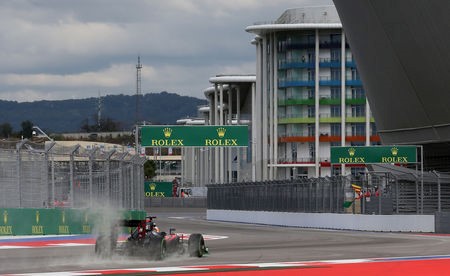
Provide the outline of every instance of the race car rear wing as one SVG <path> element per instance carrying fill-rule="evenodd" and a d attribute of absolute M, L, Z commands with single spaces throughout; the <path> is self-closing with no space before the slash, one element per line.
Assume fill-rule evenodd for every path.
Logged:
<path fill-rule="evenodd" d="M 149 216 L 145 218 L 147 219 L 141 220 L 120 220 L 117 224 L 118 226 L 131 227 L 136 227 L 140 225 L 140 224 L 144 224 L 145 226 L 145 222 L 149 220 L 149 221 L 153 221 L 152 220 L 157 217 L 155 216 Z"/>

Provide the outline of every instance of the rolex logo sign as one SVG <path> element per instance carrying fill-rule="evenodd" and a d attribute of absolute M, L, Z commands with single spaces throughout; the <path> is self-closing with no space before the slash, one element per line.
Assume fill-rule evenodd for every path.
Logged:
<path fill-rule="evenodd" d="M 219 139 L 211 139 L 207 138 L 206 137 L 204 146 L 238 146 L 237 139 L 226 139 L 225 136 L 227 129 L 224 127 L 218 127 L 216 130 L 218 138 Z"/>
<path fill-rule="evenodd" d="M 218 129 L 216 130 L 218 134 L 219 139 L 220 138 L 223 138 L 225 136 L 226 130 L 225 128 L 221 127 L 220 128 L 216 128 Z"/>
<path fill-rule="evenodd" d="M 384 163 L 409 163 L 408 156 L 403 156 L 404 154 L 403 150 L 400 157 L 399 152 L 399 148 L 394 146 L 390 150 L 391 156 L 383 156 L 381 161 Z"/>
<path fill-rule="evenodd" d="M 393 156 L 397 156 L 398 154 L 398 148 L 397 147 L 393 147 L 392 149 L 391 147 L 391 152 Z"/>
<path fill-rule="evenodd" d="M 145 189 L 145 197 L 162 197 L 171 196 L 170 194 L 172 190 L 172 182 L 145 182 L 144 191 Z"/>
<path fill-rule="evenodd" d="M 13 226 L 11 225 L 7 225 L 8 221 L 8 212 L 5 210 L 3 213 L 3 226 L 0 226 L 0 235 L 12 235 L 13 233 Z"/>
<path fill-rule="evenodd" d="M 155 183 L 151 183 L 150 185 L 150 189 L 151 191 L 155 191 L 156 187 L 156 184 Z"/>
<path fill-rule="evenodd" d="M 248 146 L 248 141 L 249 127 L 246 125 L 198 125 L 196 121 L 193 126 L 189 124 L 185 125 L 163 125 L 159 126 L 153 125 L 140 126 L 140 138 L 142 147 L 166 147 L 170 148 L 185 147 L 203 147 L 207 146 L 220 147 L 239 147 Z"/>
<path fill-rule="evenodd" d="M 356 150 L 353 148 L 349 148 L 351 149 L 348 149 L 349 156 L 351 157 L 355 155 Z"/>
<path fill-rule="evenodd" d="M 172 129 L 167 127 L 163 129 L 163 131 L 165 138 L 170 138 L 170 137 L 172 133 Z"/>
<path fill-rule="evenodd" d="M 338 161 L 339 163 L 343 163 L 358 164 L 365 163 L 365 157 L 362 156 L 357 156 L 357 152 L 355 148 L 354 147 L 350 147 L 348 150 L 348 156 L 350 157 L 339 157 Z M 359 155 L 359 151 L 358 154 Z"/>
<path fill-rule="evenodd" d="M 169 127 L 162 128 L 162 132 L 164 136 L 163 140 L 159 138 L 151 139 L 151 144 L 148 146 L 165 147 L 171 147 L 184 146 L 184 144 L 183 139 L 179 139 L 175 138 L 172 137 L 173 129 Z"/>

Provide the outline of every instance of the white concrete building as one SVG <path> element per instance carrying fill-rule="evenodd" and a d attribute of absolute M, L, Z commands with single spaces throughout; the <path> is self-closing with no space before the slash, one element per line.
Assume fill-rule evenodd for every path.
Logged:
<path fill-rule="evenodd" d="M 252 43 L 256 45 L 257 66 L 256 75 L 256 94 L 253 117 L 262 120 L 256 127 L 256 157 L 261 163 L 261 171 L 257 173 L 256 180 L 286 179 L 300 177 L 315 177 L 341 173 L 346 174 L 355 173 L 365 168 L 361 167 L 330 167 L 330 146 L 369 145 L 379 143 L 379 138 L 376 134 L 376 129 L 359 75 L 337 13 L 333 5 L 292 9 L 287 10 L 273 23 L 257 24 L 247 27 L 246 31 L 256 35 Z"/>
<path fill-rule="evenodd" d="M 256 96 L 254 75 L 218 75 L 209 79 L 212 86 L 204 90 L 204 93 L 209 102 L 209 106 L 199 108 L 199 118 L 178 120 L 178 124 L 195 125 L 201 124 L 208 125 L 249 125 L 249 145 L 254 145 L 248 147 L 220 148 L 213 148 L 209 147 L 199 148 L 183 148 L 182 173 L 183 184 L 189 186 L 203 186 L 209 183 L 220 183 L 250 181 L 254 180 L 256 175 L 259 171 L 254 154 L 256 145 L 251 142 L 260 138 L 251 136 L 255 132 L 250 118 L 254 117 L 252 113 L 252 103 Z"/>

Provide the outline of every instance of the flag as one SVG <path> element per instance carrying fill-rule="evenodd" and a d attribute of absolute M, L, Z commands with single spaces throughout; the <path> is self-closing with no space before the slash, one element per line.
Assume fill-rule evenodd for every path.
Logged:
<path fill-rule="evenodd" d="M 347 208 L 351 207 L 351 206 L 353 202 L 354 201 L 346 201 L 343 203 L 343 207 L 346 208 Z"/>

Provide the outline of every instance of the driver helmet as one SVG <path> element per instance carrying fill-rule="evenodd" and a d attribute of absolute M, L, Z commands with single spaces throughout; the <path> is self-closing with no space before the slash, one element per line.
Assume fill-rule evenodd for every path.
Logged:
<path fill-rule="evenodd" d="M 146 225 L 146 230 L 148 231 L 152 231 L 156 226 L 156 224 L 154 222 L 150 221 L 151 222 L 147 222 Z"/>

